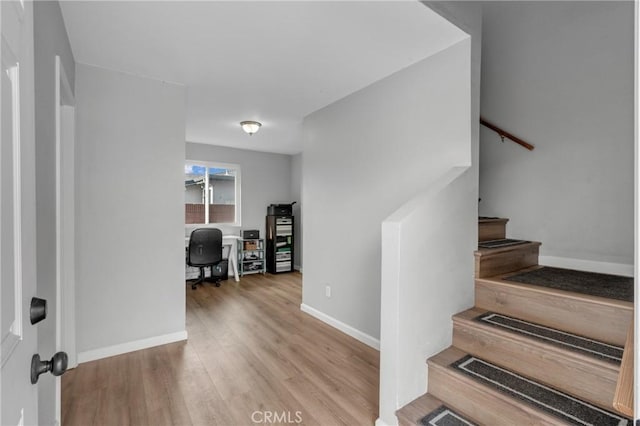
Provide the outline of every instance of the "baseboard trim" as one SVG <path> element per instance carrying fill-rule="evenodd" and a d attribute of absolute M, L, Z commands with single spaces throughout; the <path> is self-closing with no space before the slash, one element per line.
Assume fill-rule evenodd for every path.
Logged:
<path fill-rule="evenodd" d="M 121 344 L 100 348 L 78 353 L 77 358 L 79 364 L 109 357 L 135 351 L 171 343 L 187 340 L 187 331 L 177 332 L 129 342 Z"/>
<path fill-rule="evenodd" d="M 300 309 L 304 312 L 314 317 L 365 344 L 379 351 L 380 349 L 380 341 L 377 339 L 338 320 L 303 303 L 300 305 Z"/>
<path fill-rule="evenodd" d="M 539 264 L 549 266 L 571 269 L 600 273 L 628 276 L 632 277 L 634 274 L 634 265 L 615 263 L 594 261 L 588 260 L 567 258 L 551 256 L 539 256 Z"/>

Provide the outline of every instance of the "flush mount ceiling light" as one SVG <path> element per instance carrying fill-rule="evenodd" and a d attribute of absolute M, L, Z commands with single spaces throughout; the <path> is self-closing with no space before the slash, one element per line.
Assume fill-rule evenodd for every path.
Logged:
<path fill-rule="evenodd" d="M 260 128 L 262 124 L 260 122 L 254 121 L 241 121 L 240 124 L 243 130 L 250 135 L 252 135 L 257 132 Z"/>

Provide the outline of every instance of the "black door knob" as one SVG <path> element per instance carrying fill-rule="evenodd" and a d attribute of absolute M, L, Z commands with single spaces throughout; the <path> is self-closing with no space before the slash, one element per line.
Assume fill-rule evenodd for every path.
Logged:
<path fill-rule="evenodd" d="M 50 361 L 41 361 L 40 356 L 37 354 L 33 355 L 31 365 L 31 383 L 36 384 L 40 375 L 47 372 L 51 372 L 55 376 L 60 376 L 66 371 L 68 364 L 68 355 L 64 352 L 59 352 L 54 355 Z"/>

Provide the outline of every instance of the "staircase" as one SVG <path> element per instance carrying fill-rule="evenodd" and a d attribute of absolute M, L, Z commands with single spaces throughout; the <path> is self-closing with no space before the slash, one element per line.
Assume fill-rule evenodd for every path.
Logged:
<path fill-rule="evenodd" d="M 632 296 L 618 289 L 627 289 L 628 278 L 538 266 L 539 242 L 506 239 L 506 218 L 479 218 L 479 248 L 475 253 L 475 308 L 454 315 L 452 346 L 428 359 L 428 392 L 396 412 L 400 425 L 505 425 L 528 424 L 557 425 L 631 425 L 630 410 L 621 410 L 616 392 L 625 345 L 631 347 L 627 341 L 633 314 Z"/>

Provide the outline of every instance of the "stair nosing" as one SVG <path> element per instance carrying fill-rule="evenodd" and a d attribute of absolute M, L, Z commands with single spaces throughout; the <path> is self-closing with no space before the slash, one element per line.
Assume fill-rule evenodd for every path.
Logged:
<path fill-rule="evenodd" d="M 516 251 L 521 250 L 527 248 L 539 248 L 542 244 L 541 242 L 533 241 L 528 241 L 528 242 L 520 244 L 503 247 L 489 248 L 479 248 L 474 251 L 474 255 L 476 258 L 489 257 L 507 252 Z"/>
<path fill-rule="evenodd" d="M 480 219 L 479 217 L 478 221 L 479 225 L 481 223 L 506 223 L 510 220 L 507 218 L 500 218 L 484 219 Z"/>

